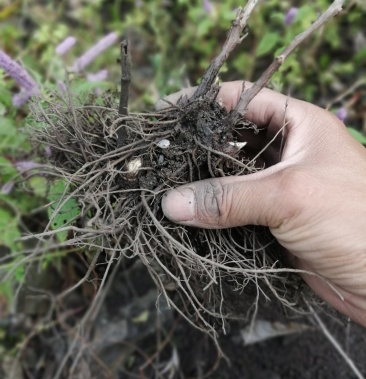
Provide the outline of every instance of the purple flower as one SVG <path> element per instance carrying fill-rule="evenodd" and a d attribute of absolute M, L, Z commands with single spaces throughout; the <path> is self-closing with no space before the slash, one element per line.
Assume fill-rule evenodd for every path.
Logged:
<path fill-rule="evenodd" d="M 346 118 L 347 116 L 347 112 L 348 113 L 346 108 L 344 107 L 342 107 L 338 109 L 335 114 L 343 123 Z"/>
<path fill-rule="evenodd" d="M 14 186 L 14 182 L 10 181 L 6 183 L 1 187 L 1 193 L 6 195 L 10 193 L 11 193 L 12 190 Z"/>
<path fill-rule="evenodd" d="M 36 83 L 26 70 L 17 63 L 6 54 L 0 50 L 0 67 L 6 72 L 14 79 L 16 80 L 21 87 L 28 91 L 34 91 L 37 87 Z"/>
<path fill-rule="evenodd" d="M 67 53 L 72 47 L 76 42 L 76 38 L 71 36 L 67 37 L 67 38 L 57 45 L 55 50 L 57 54 L 61 56 Z"/>
<path fill-rule="evenodd" d="M 287 12 L 285 16 L 284 22 L 287 27 L 293 23 L 298 12 L 298 8 L 296 7 L 291 7 Z"/>
<path fill-rule="evenodd" d="M 117 33 L 113 32 L 103 38 L 96 44 L 86 52 L 74 62 L 73 69 L 74 72 L 79 72 L 85 69 L 85 67 L 91 63 L 94 59 L 110 46 L 115 43 L 118 38 Z"/>
<path fill-rule="evenodd" d="M 106 80 L 108 75 L 108 71 L 105 69 L 103 69 L 96 73 L 88 73 L 86 77 L 88 81 L 92 82 L 96 82 Z"/>
<path fill-rule="evenodd" d="M 22 91 L 12 97 L 12 103 L 14 107 L 20 107 L 25 104 L 28 99 L 33 95 L 35 94 L 33 89 L 29 91 Z"/>
<path fill-rule="evenodd" d="M 48 158 L 51 157 L 52 153 L 50 146 L 45 146 L 44 150 L 45 154 Z"/>
<path fill-rule="evenodd" d="M 37 163 L 32 161 L 19 161 L 15 163 L 15 166 L 18 171 L 22 173 L 36 168 L 40 167 L 40 164 Z"/>
<path fill-rule="evenodd" d="M 202 4 L 203 8 L 204 9 L 206 13 L 210 14 L 213 10 L 213 6 L 211 2 L 209 1 L 211 0 L 203 0 Z"/>
<path fill-rule="evenodd" d="M 57 85 L 60 91 L 62 92 L 66 92 L 67 90 L 66 84 L 62 81 L 57 81 Z"/>

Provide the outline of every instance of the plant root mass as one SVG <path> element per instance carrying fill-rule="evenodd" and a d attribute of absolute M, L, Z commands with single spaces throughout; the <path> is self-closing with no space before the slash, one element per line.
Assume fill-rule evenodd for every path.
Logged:
<path fill-rule="evenodd" d="M 71 89 L 55 94 L 51 101 L 35 102 L 32 109 L 35 127 L 30 131 L 31 139 L 40 153 L 46 149 L 51 152 L 39 169 L 45 176 L 61 179 L 65 185 L 60 197 L 52 203 L 53 209 L 47 229 L 36 237 L 41 242 L 55 241 L 55 248 L 66 247 L 83 248 L 98 255 L 102 252 L 114 257 L 116 253 L 129 258 L 138 256 L 147 268 L 162 295 L 159 300 L 163 299 L 195 327 L 208 333 L 216 340 L 218 327 L 225 331 L 226 319 L 255 317 L 261 304 L 267 300 L 276 299 L 286 308 L 303 314 L 304 303 L 316 298 L 287 264 L 283 253 L 268 229 L 255 226 L 216 230 L 193 228 L 175 224 L 165 218 L 161 208 L 162 197 L 166 191 L 197 180 L 249 174 L 261 169 L 247 154 L 242 134 L 259 133 L 257 126 L 243 118 L 248 104 L 270 80 L 272 76 L 296 47 L 317 29 L 321 27 L 341 11 L 343 1 L 335 0 L 323 14 L 306 30 L 294 38 L 248 90 L 244 88 L 235 109 L 229 113 L 220 104 L 218 78 L 220 69 L 231 52 L 245 38 L 244 29 L 257 1 L 249 0 L 244 8 L 239 8 L 221 52 L 214 58 L 206 70 L 192 98 L 183 97 L 175 104 L 168 104 L 166 109 L 153 113 L 128 113 L 128 90 L 131 80 L 128 41 L 121 43 L 121 91 L 117 105 L 117 95 L 111 92 L 98 96 L 77 96 Z M 208 196 L 214 201 L 220 189 L 208 184 Z M 63 226 L 56 222 L 63 213 L 68 213 Z M 61 243 L 57 235 L 68 232 L 68 238 Z"/>
<path fill-rule="evenodd" d="M 259 298 L 278 298 L 286 307 L 293 307 L 296 302 L 295 291 L 299 280 L 284 269 L 278 261 L 277 245 L 267 229 L 260 227 L 240 227 L 218 230 L 200 229 L 174 224 L 164 217 L 161 207 L 161 199 L 165 192 L 180 185 L 207 178 L 249 174 L 258 170 L 254 162 L 246 156 L 244 143 L 240 139 L 243 130 L 258 133 L 257 126 L 242 118 L 235 124 L 231 123 L 234 117 L 215 100 L 220 86 L 215 85 L 214 90 L 199 99 L 182 97 L 177 104 L 155 113 L 120 115 L 117 111 L 116 94 L 108 93 L 99 98 L 91 94 L 83 100 L 70 94 L 56 94 L 45 110 L 41 104 L 33 104 L 32 110 L 35 123 L 48 126 L 34 129 L 29 134 L 40 152 L 48 145 L 52 152 L 45 163 L 44 175 L 60 177 L 67 183 L 61 200 L 57 202 L 47 231 L 37 238 L 48 240 L 50 234 L 57 234 L 60 230 L 68 232 L 68 239 L 60 245 L 82 247 L 94 252 L 119 253 L 127 257 L 140 257 L 169 305 L 173 307 L 198 328 L 216 336 L 218 326 L 224 327 L 227 319 L 249 316 L 250 311 L 256 312 Z M 52 221 L 70 199 L 74 200 L 79 208 L 77 214 L 59 229 L 52 230 Z"/>

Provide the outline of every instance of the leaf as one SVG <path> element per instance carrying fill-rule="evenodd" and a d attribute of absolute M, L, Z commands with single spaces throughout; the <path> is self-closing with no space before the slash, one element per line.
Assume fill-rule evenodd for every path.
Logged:
<path fill-rule="evenodd" d="M 51 186 L 48 198 L 52 203 L 47 209 L 49 218 L 51 221 L 51 225 L 54 230 L 60 229 L 66 225 L 70 225 L 75 218 L 79 215 L 80 211 L 77 203 L 75 199 L 71 198 L 65 201 L 68 196 L 68 192 L 64 182 L 60 180 L 58 180 Z M 66 240 L 67 236 L 67 231 L 63 231 L 58 233 L 57 232 L 57 237 L 61 242 Z"/>
<path fill-rule="evenodd" d="M 0 102 L 0 117 L 3 117 L 5 114 L 6 113 L 6 109 L 5 105 Z"/>
<path fill-rule="evenodd" d="M 15 124 L 13 120 L 5 117 L 0 116 L 0 135 L 1 137 L 8 136 L 15 136 L 16 134 L 16 128 Z"/>
<path fill-rule="evenodd" d="M 354 57 L 354 60 L 360 64 L 365 64 L 366 62 L 366 47 L 360 49 Z"/>
<path fill-rule="evenodd" d="M 298 12 L 296 16 L 296 20 L 301 20 L 307 24 L 308 23 L 312 23 L 316 17 L 316 13 L 312 6 L 310 5 L 304 5 L 298 9 Z"/>
<path fill-rule="evenodd" d="M 208 33 L 212 26 L 212 22 L 211 19 L 207 18 L 204 19 L 200 21 L 202 22 L 199 22 L 197 30 L 197 37 L 201 37 L 206 35 Z"/>
<path fill-rule="evenodd" d="M 280 36 L 278 33 L 274 32 L 269 32 L 264 35 L 257 48 L 256 53 L 257 58 L 266 54 L 275 48 L 275 47 L 280 40 Z"/>
<path fill-rule="evenodd" d="M 14 251 L 16 244 L 15 240 L 20 237 L 20 231 L 19 231 L 16 218 L 9 212 L 1 207 L 0 210 L 0 245 L 4 245 Z"/>
<path fill-rule="evenodd" d="M 145 323 L 148 321 L 149 316 L 149 312 L 150 311 L 146 310 L 144 311 L 143 311 L 137 316 L 132 319 L 132 322 L 136 324 Z"/>
<path fill-rule="evenodd" d="M 272 22 L 272 19 L 275 23 L 280 24 L 282 25 L 284 21 L 284 14 L 281 12 L 274 12 L 270 14 L 270 18 Z"/>
<path fill-rule="evenodd" d="M 46 193 L 47 187 L 47 182 L 46 178 L 37 176 L 30 178 L 28 181 L 29 186 L 31 187 L 35 195 L 40 197 L 44 197 Z"/>
<path fill-rule="evenodd" d="M 0 116 L 0 152 L 7 152 L 21 148 L 23 149 L 24 141 L 25 143 L 26 138 L 25 134 L 17 132 L 17 127 L 15 123 L 14 119 L 9 118 Z"/>
<path fill-rule="evenodd" d="M 23 265 L 20 265 L 16 268 L 15 273 L 15 277 L 18 282 L 19 282 L 23 281 L 25 274 L 25 269 Z"/>
<path fill-rule="evenodd" d="M 349 127 L 347 128 L 349 132 L 352 136 L 352 137 L 362 144 L 366 145 L 366 135 L 365 137 L 362 133 L 351 127 Z"/>
<path fill-rule="evenodd" d="M 1 156 L 0 157 L 0 167 L 1 177 L 5 182 L 12 177 L 17 175 L 17 171 L 15 168 L 5 157 Z M 0 148 L 1 146 L 1 136 L 0 138 Z"/>
<path fill-rule="evenodd" d="M 9 282 L 1 282 L 0 285 L 0 298 L 2 304 L 9 303 L 7 304 L 12 304 L 12 298 L 13 298 L 12 294 L 12 290 L 11 286 Z"/>
<path fill-rule="evenodd" d="M 71 91 L 74 96 L 78 96 L 83 95 L 89 96 L 89 94 L 93 93 L 94 90 L 99 89 L 105 90 L 109 88 L 110 88 L 110 84 L 104 81 L 95 82 L 83 81 L 75 80 L 75 81 L 71 83 L 70 88 L 71 86 Z"/>
<path fill-rule="evenodd" d="M 12 97 L 11 92 L 1 85 L 0 86 L 0 103 L 4 105 L 5 107 L 10 108 L 12 107 Z"/>

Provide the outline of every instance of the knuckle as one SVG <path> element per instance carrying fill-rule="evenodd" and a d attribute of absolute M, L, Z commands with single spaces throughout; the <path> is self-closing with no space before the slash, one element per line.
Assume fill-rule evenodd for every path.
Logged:
<path fill-rule="evenodd" d="M 230 212 L 230 207 L 232 196 L 232 191 L 231 186 L 224 185 L 220 179 L 216 179 L 214 180 L 207 180 L 205 186 L 201 192 L 200 197 L 201 197 L 198 201 L 197 215 L 199 219 L 203 220 L 211 224 L 216 227 L 222 227 L 224 226 Z"/>

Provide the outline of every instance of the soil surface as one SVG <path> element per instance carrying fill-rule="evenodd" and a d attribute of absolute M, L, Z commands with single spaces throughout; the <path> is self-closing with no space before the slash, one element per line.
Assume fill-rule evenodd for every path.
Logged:
<path fill-rule="evenodd" d="M 249 379 L 346 379 L 356 378 L 348 366 L 310 317 L 286 318 L 278 305 L 273 302 L 263 302 L 256 319 L 273 322 L 290 323 L 296 322 L 307 326 L 306 330 L 284 336 L 271 338 L 249 345 L 244 345 L 243 334 L 247 324 L 241 321 L 230 322 L 225 335 L 221 335 L 219 342 L 222 351 L 230 360 L 219 359 L 217 349 L 211 338 L 195 329 L 173 310 L 168 308 L 161 296 L 157 302 L 157 291 L 144 265 L 138 261 L 126 261 L 111 275 L 103 305 L 99 311 L 90 333 L 77 343 L 72 359 L 81 351 L 85 352 L 71 376 L 69 367 L 60 378 L 116 378 L 120 379 L 145 378 L 182 379 L 195 378 L 230 379 L 234 378 Z M 85 305 L 85 296 L 92 291 L 92 284 L 88 282 L 78 294 L 73 294 L 64 306 L 75 313 L 74 317 L 62 325 L 48 330 L 33 339 L 23 355 L 21 369 L 16 370 L 14 376 L 9 376 L 11 362 L 2 362 L 1 378 L 12 379 L 52 379 L 75 336 L 72 326 L 80 316 L 77 312 Z M 321 319 L 362 373 L 366 376 L 366 330 L 352 323 L 343 323 L 323 313 Z M 48 309 L 45 299 L 32 297 L 31 287 L 28 293 L 23 293 L 21 297 L 23 314 L 17 314 L 18 326 L 10 325 L 7 330 L 8 344 L 30 329 L 32 322 L 45 316 Z M 42 286 L 49 288 L 51 283 L 57 288 L 62 284 L 62 277 L 53 271 L 36 278 L 38 287 Z"/>
<path fill-rule="evenodd" d="M 220 337 L 219 343 L 225 355 L 230 358 L 229 362 L 221 359 L 217 369 L 208 376 L 213 379 L 307 379 L 352 379 L 356 377 L 349 367 L 315 323 L 309 318 L 302 321 L 310 326 L 309 330 L 284 336 L 269 339 L 250 345 L 245 346 L 242 336 L 243 329 L 246 324 L 239 322 L 232 322 L 226 335 Z M 173 337 L 179 360 L 179 367 L 174 378 L 202 378 L 213 369 L 217 361 L 217 350 L 210 338 L 194 329 L 183 320 L 179 320 Z M 361 372 L 366 376 L 366 330 L 353 323 L 343 323 L 323 314 L 322 319 L 326 324 L 329 330 L 356 365 Z M 259 312 L 259 318 L 286 321 L 275 303 L 266 303 Z M 154 335 L 143 340 L 140 346 L 148 352 L 147 345 L 152 349 L 156 348 L 156 336 Z M 119 379 L 127 379 L 135 377 L 120 371 Z M 171 353 L 171 347 L 169 352 L 162 351 L 161 361 L 168 358 Z M 151 378 L 155 377 L 152 373 L 146 370 L 146 377 Z M 174 315 L 170 317 L 170 321 L 178 319 Z M 288 318 L 287 322 L 295 321 Z"/>

